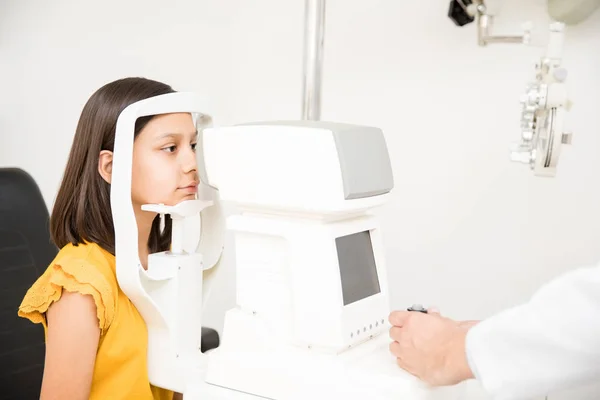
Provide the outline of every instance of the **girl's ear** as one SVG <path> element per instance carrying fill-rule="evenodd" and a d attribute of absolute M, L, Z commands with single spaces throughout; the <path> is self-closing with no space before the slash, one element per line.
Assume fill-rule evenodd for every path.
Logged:
<path fill-rule="evenodd" d="M 113 153 L 108 150 L 102 150 L 99 155 L 98 164 L 98 171 L 104 180 L 109 184 L 111 183 L 112 171 L 112 167 Z"/>

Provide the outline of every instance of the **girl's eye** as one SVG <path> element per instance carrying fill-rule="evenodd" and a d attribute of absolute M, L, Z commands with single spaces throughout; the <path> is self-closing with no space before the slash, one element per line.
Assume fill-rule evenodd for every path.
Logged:
<path fill-rule="evenodd" d="M 195 152 L 197 144 L 197 143 L 193 143 L 191 146 L 193 151 L 194 150 Z"/>
<path fill-rule="evenodd" d="M 174 152 L 176 150 L 176 146 L 174 144 L 173 146 L 169 146 L 162 149 L 163 150 L 170 152 Z"/>

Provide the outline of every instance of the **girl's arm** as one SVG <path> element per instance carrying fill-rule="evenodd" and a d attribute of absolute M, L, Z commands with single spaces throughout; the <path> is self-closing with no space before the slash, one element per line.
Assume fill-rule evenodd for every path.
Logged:
<path fill-rule="evenodd" d="M 95 361 L 100 335 L 96 306 L 91 295 L 84 295 L 63 290 L 61 298 L 50 306 L 46 315 L 48 324 L 45 363 L 40 400 L 56 400 L 60 399 L 79 400 L 88 399 L 90 392 Z"/>

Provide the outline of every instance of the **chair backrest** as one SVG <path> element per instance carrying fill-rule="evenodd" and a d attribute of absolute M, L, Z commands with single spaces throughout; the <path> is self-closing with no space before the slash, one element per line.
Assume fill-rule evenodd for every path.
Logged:
<path fill-rule="evenodd" d="M 27 290 L 45 270 L 58 253 L 58 249 L 51 243 L 49 231 L 49 214 L 38 186 L 29 174 L 19 168 L 0 168 L 0 384 L 1 398 L 6 399 L 39 399 L 45 355 L 45 339 L 42 327 L 17 316 L 18 308 Z"/>

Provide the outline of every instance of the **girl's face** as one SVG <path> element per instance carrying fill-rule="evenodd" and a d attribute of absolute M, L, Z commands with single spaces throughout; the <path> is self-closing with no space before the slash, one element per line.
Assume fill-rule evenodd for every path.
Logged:
<path fill-rule="evenodd" d="M 150 120 L 135 140 L 133 150 L 132 179 L 132 201 L 136 209 L 145 204 L 156 204 L 160 203 L 172 206 L 184 200 L 195 199 L 199 182 L 197 171 L 196 150 L 197 132 L 190 113 L 174 113 L 155 116 Z"/>

